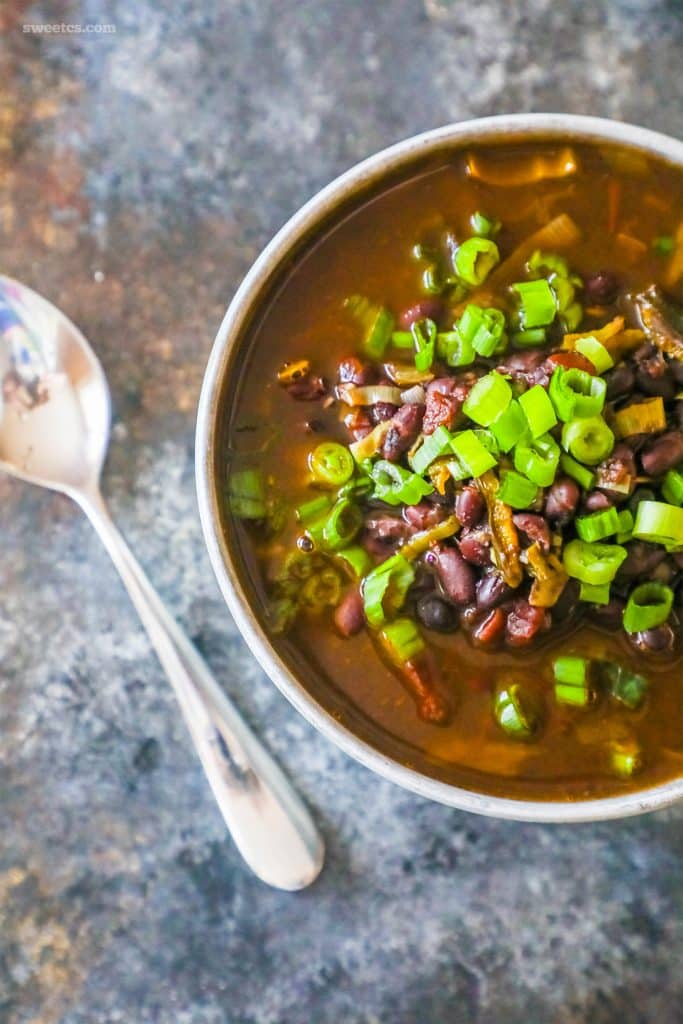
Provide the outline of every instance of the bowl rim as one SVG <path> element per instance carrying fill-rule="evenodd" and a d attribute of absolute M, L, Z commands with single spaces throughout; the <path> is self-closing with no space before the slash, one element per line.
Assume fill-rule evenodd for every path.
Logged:
<path fill-rule="evenodd" d="M 492 142 L 503 137 L 530 140 L 535 137 L 618 143 L 683 167 L 683 141 L 636 125 L 589 116 L 559 113 L 530 113 L 493 116 L 451 123 L 394 143 L 351 167 L 314 195 L 283 225 L 253 263 L 231 300 L 216 336 L 205 372 L 198 408 L 195 443 L 196 488 L 202 528 L 211 563 L 221 591 L 240 632 L 262 668 L 293 706 L 316 728 L 343 751 L 379 775 L 419 795 L 452 807 L 492 817 L 526 822 L 573 823 L 621 818 L 664 808 L 683 798 L 683 777 L 636 792 L 594 799 L 539 801 L 494 796 L 433 779 L 383 754 L 318 704 L 276 650 L 250 606 L 231 553 L 221 530 L 217 489 L 213 471 L 219 402 L 232 352 L 256 306 L 283 262 L 344 201 L 379 181 L 389 173 L 452 144 Z"/>

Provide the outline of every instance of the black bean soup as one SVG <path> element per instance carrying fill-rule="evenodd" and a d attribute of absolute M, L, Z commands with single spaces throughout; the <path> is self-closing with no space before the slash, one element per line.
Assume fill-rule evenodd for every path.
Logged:
<path fill-rule="evenodd" d="M 235 394 L 226 395 L 218 473 L 225 489 L 225 535 L 240 556 L 255 607 L 284 655 L 322 706 L 375 746 L 431 776 L 490 793 L 535 799 L 579 799 L 640 789 L 683 773 L 683 681 L 680 674 L 683 577 L 683 172 L 629 149 L 547 141 L 444 152 L 339 217 L 287 271 L 250 333 Z"/>

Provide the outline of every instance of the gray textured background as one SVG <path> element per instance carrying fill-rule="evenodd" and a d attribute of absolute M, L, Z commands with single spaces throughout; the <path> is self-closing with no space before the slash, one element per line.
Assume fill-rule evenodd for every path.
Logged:
<path fill-rule="evenodd" d="M 115 407 L 114 439 L 103 483 L 116 518 L 168 603 L 314 807 L 329 842 L 328 868 L 313 889 L 295 896 L 269 891 L 247 874 L 224 832 L 169 692 L 114 572 L 89 527 L 68 501 L 0 479 L 0 524 L 3 540 L 0 598 L 0 1020 L 5 1024 L 538 1024 L 683 1022 L 683 808 L 621 823 L 571 828 L 522 826 L 480 819 L 430 804 L 371 776 L 312 731 L 265 679 L 244 647 L 217 592 L 201 539 L 194 497 L 192 454 L 195 404 L 213 333 L 240 277 L 272 232 L 315 190 L 353 162 L 392 141 L 449 120 L 503 111 L 560 109 L 613 116 L 683 135 L 683 7 L 675 0 L 512 0 L 376 2 L 372 0 L 122 0 L 43 4 L 4 0 L 0 6 L 0 267 L 42 290 L 79 323 L 97 348 L 110 379 Z M 114 22 L 116 35 L 34 37 L 21 32 L 23 22 Z"/>

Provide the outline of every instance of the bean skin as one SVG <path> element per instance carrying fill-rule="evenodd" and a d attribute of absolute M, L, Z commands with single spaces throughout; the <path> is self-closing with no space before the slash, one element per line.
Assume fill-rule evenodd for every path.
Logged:
<path fill-rule="evenodd" d="M 615 301 L 619 290 L 619 283 L 615 275 L 611 271 L 601 270 L 586 277 L 584 283 L 584 298 L 586 305 L 609 305 Z"/>
<path fill-rule="evenodd" d="M 678 431 L 672 431 L 663 435 L 652 442 L 643 450 L 640 457 L 643 470 L 647 475 L 656 477 L 662 475 L 683 461 L 683 434 Z"/>
<path fill-rule="evenodd" d="M 455 513 L 461 524 L 465 527 L 473 527 L 477 525 L 483 517 L 486 510 L 485 501 L 479 490 L 474 487 L 466 486 L 458 493 L 455 503 Z"/>
<path fill-rule="evenodd" d="M 591 512 L 602 511 L 609 508 L 613 503 L 610 497 L 602 492 L 597 490 L 593 490 L 584 496 L 583 505 L 586 512 Z"/>
<path fill-rule="evenodd" d="M 631 394 L 635 387 L 635 375 L 633 370 L 628 364 L 623 364 L 605 374 L 605 379 L 607 387 L 606 396 L 606 401 L 613 401 L 617 399 Z"/>
<path fill-rule="evenodd" d="M 606 605 L 601 605 L 591 606 L 590 613 L 595 619 L 597 625 L 610 631 L 614 631 L 621 628 L 625 606 L 625 601 L 617 597 L 613 597 Z"/>
<path fill-rule="evenodd" d="M 657 654 L 666 653 L 672 651 L 675 645 L 675 635 L 674 631 L 669 623 L 665 623 L 658 627 L 634 634 L 629 635 L 630 642 L 640 651 L 644 653 Z"/>
<path fill-rule="evenodd" d="M 512 597 L 513 591 L 497 572 L 492 571 L 484 574 L 476 583 L 476 604 L 478 609 L 482 611 L 489 611 Z"/>
<path fill-rule="evenodd" d="M 342 636 L 349 637 L 359 632 L 363 627 L 365 623 L 363 600 L 358 587 L 354 586 L 348 591 L 337 607 L 334 614 L 334 622 Z"/>
<path fill-rule="evenodd" d="M 451 604 L 434 594 L 429 594 L 420 599 L 417 604 L 416 609 L 418 620 L 428 629 L 444 633 L 451 632 L 457 628 L 458 622 L 457 613 Z"/>
<path fill-rule="evenodd" d="M 505 631 L 506 621 L 507 617 L 505 611 L 501 608 L 496 608 L 491 611 L 475 626 L 471 635 L 473 643 L 477 646 L 488 647 L 501 642 Z"/>
<path fill-rule="evenodd" d="M 547 518 L 564 526 L 574 518 L 580 497 L 580 488 L 574 480 L 568 477 L 560 477 L 552 484 L 547 493 L 545 504 L 545 514 Z"/>
<path fill-rule="evenodd" d="M 490 565 L 490 535 L 487 528 L 464 530 L 460 536 L 458 544 L 462 556 L 470 563 L 477 566 L 484 567 Z"/>
<path fill-rule="evenodd" d="M 443 546 L 435 551 L 436 557 L 434 562 L 439 579 L 446 594 L 456 605 L 467 605 L 475 599 L 475 575 L 472 568 L 456 548 Z"/>

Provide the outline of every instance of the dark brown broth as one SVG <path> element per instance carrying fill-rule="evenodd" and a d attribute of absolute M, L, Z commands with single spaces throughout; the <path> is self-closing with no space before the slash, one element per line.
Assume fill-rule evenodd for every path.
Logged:
<path fill-rule="evenodd" d="M 487 186 L 463 175 L 464 154 L 453 152 L 361 205 L 317 239 L 293 266 L 245 340 L 242 370 L 234 394 L 224 396 L 224 441 L 217 470 L 224 481 L 229 463 L 244 464 L 230 452 L 251 453 L 273 434 L 268 451 L 249 455 L 248 463 L 260 465 L 287 502 L 297 506 L 307 494 L 306 455 L 320 438 L 347 439 L 336 408 L 322 410 L 319 403 L 295 402 L 277 385 L 276 372 L 285 359 L 310 358 L 316 371 L 333 380 L 339 359 L 358 349 L 357 327 L 340 309 L 347 294 L 361 292 L 399 312 L 420 298 L 419 269 L 409 254 L 415 242 L 448 225 L 464 238 L 470 214 L 478 208 L 504 223 L 498 240 L 503 257 L 534 230 L 561 212 L 568 212 L 583 230 L 581 243 L 562 252 L 581 275 L 608 267 L 629 287 L 640 287 L 660 280 L 667 261 L 650 248 L 654 237 L 672 234 L 683 219 L 683 175 L 673 167 L 620 150 L 576 145 L 581 171 L 574 177 L 513 188 Z M 464 635 L 431 636 L 445 687 L 457 709 L 449 726 L 437 727 L 421 722 L 399 679 L 381 660 L 367 634 L 344 640 L 335 633 L 330 616 L 300 621 L 288 637 L 272 638 L 319 703 L 364 739 L 404 763 L 439 779 L 497 794 L 536 799 L 569 799 L 603 796 L 651 785 L 683 773 L 683 700 L 680 660 L 661 662 L 636 656 L 625 639 L 584 627 L 535 651 L 490 653 L 474 650 Z M 617 708 L 604 698 L 588 712 L 559 707 L 552 702 L 549 663 L 561 651 L 620 661 L 649 676 L 651 683 L 647 704 L 637 712 Z M 546 725 L 535 743 L 522 743 L 506 738 L 491 717 L 491 693 L 494 677 L 502 669 L 524 674 L 545 694 Z M 245 579 L 261 619 L 265 600 L 263 579 L 272 577 L 297 539 L 294 520 L 276 541 L 265 542 L 252 527 L 227 520 L 226 536 L 243 561 Z M 605 744 L 626 730 L 635 734 L 645 754 L 645 769 L 632 781 L 616 780 L 609 770 Z M 619 191 L 618 230 L 642 240 L 648 248 L 634 265 L 608 232 L 609 197 Z M 514 145 L 517 154 L 533 154 L 553 147 L 542 144 Z M 487 147 L 488 155 L 503 161 L 514 146 Z M 311 434 L 304 424 L 319 420 L 320 434 Z"/>

